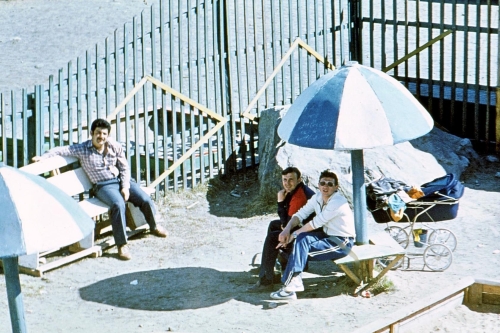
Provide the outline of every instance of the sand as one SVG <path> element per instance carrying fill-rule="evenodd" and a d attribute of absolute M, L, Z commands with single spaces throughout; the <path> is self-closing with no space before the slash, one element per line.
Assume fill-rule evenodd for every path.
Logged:
<path fill-rule="evenodd" d="M 456 220 L 439 223 L 439 227 L 449 228 L 457 235 L 458 244 L 452 265 L 445 272 L 431 272 L 414 259 L 410 270 L 389 271 L 388 276 L 397 289 L 368 298 L 353 297 L 339 287 L 346 279 L 335 265 L 329 262 L 313 263 L 304 277 L 306 292 L 300 293 L 297 301 L 279 304 L 273 309 L 268 293 L 248 294 L 245 289 L 256 281 L 258 266 L 255 261 L 259 256 L 268 224 L 277 214 L 249 214 L 244 212 L 247 204 L 256 198 L 258 191 L 254 170 L 229 183 L 220 191 L 200 191 L 189 194 L 172 195 L 158 203 L 170 235 L 166 240 L 145 235 L 130 241 L 133 260 L 124 263 L 116 258 L 116 249 L 109 250 L 100 258 L 87 258 L 49 272 L 42 278 L 21 275 L 27 326 L 29 332 L 233 332 L 302 332 L 306 329 L 313 329 L 317 332 L 349 332 L 413 303 L 446 287 L 467 276 L 497 280 L 500 275 L 500 242 L 499 178 L 494 176 L 500 165 L 496 164 L 487 165 L 487 170 L 473 170 L 465 182 L 466 189 Z M 23 88 L 42 83 L 77 56 L 81 55 L 148 6 L 143 1 L 79 0 L 16 0 L 0 2 L 0 91 Z M 483 313 L 461 306 L 445 317 L 430 323 L 418 332 L 494 332 L 500 325 L 499 311 Z M 0 275 L 0 333 L 11 331 L 4 276 Z M 237 183 L 249 193 L 239 199 L 229 194 Z M 369 221 L 369 232 L 381 231 L 385 226 Z"/>

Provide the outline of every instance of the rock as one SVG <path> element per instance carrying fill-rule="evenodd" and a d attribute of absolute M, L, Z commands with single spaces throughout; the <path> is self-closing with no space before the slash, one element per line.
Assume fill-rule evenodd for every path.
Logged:
<path fill-rule="evenodd" d="M 500 178 L 500 172 L 497 172 L 495 175 L 496 178 Z"/>
<path fill-rule="evenodd" d="M 318 178 L 321 171 L 329 169 L 335 172 L 339 178 L 341 190 L 352 204 L 352 195 L 351 153 L 347 151 L 322 150 L 299 147 L 281 141 L 277 133 L 278 125 L 289 107 L 278 107 L 262 111 L 259 121 L 259 155 L 260 159 L 259 170 L 260 195 L 265 196 L 274 195 L 281 187 L 281 171 L 288 166 L 296 166 L 302 173 L 302 178 L 307 185 L 313 188 L 317 188 Z M 434 134 L 419 144 L 427 147 L 427 151 L 434 147 L 444 162 L 440 162 L 433 155 L 421 148 L 415 148 L 409 141 L 392 146 L 381 147 L 363 150 L 365 173 L 374 175 L 381 174 L 402 181 L 409 185 L 419 185 L 445 175 L 449 171 L 440 164 L 445 164 L 448 170 L 456 170 L 459 177 L 465 166 L 465 156 L 461 157 L 456 153 L 444 154 L 445 149 L 437 142 L 432 141 L 431 138 L 446 140 L 439 134 Z M 455 148 L 462 151 L 467 144 L 464 140 Z M 453 168 L 452 164 L 461 161 L 461 168 Z M 466 148 L 468 154 L 473 154 Z"/>

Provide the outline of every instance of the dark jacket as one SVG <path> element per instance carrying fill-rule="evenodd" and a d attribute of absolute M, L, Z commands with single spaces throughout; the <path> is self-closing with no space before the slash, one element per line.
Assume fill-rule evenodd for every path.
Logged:
<path fill-rule="evenodd" d="M 287 194 L 285 198 L 282 202 L 278 202 L 278 213 L 282 226 L 285 227 L 290 220 L 294 212 L 290 213 L 289 211 L 290 207 L 290 203 L 292 199 L 295 195 L 300 195 L 304 194 L 307 199 L 304 204 L 316 193 L 312 190 L 301 181 L 292 192 Z M 303 221 L 304 224 L 308 222 L 313 218 L 315 214 L 310 215 L 305 221 Z"/>

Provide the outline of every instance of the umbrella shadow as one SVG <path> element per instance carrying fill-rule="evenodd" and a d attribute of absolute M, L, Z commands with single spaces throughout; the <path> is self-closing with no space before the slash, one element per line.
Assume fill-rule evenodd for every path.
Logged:
<path fill-rule="evenodd" d="M 82 288 L 79 290 L 81 298 L 88 301 L 124 308 L 140 310 L 161 311 L 169 311 L 204 308 L 224 303 L 233 299 L 256 305 L 263 304 L 258 294 L 246 294 L 246 289 L 252 281 L 249 272 L 222 272 L 214 269 L 201 267 L 183 267 L 177 268 L 143 271 L 126 274 L 102 280 Z"/>
<path fill-rule="evenodd" d="M 123 308 L 138 310 L 161 311 L 170 311 L 205 308 L 225 303 L 231 300 L 236 300 L 254 305 L 264 305 L 273 301 L 269 296 L 270 291 L 264 291 L 260 293 L 249 293 L 245 290 L 257 280 L 250 272 L 255 272 L 255 268 L 248 272 L 230 272 L 201 267 L 182 267 L 130 273 L 102 280 L 79 289 L 80 296 L 83 300 Z M 299 298 L 326 298 L 339 295 L 343 292 L 338 289 L 331 287 L 333 279 L 329 276 L 320 276 L 303 280 L 307 291 L 300 293 Z"/>

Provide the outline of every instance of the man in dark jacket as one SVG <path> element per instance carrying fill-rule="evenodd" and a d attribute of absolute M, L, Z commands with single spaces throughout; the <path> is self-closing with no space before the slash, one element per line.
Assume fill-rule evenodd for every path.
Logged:
<path fill-rule="evenodd" d="M 258 282 L 247 290 L 251 292 L 258 292 L 272 289 L 274 282 L 280 283 L 279 277 L 274 278 L 274 267 L 280 250 L 276 248 L 279 243 L 278 237 L 293 215 L 314 195 L 314 191 L 307 187 L 302 181 L 300 171 L 295 167 L 289 167 L 282 171 L 282 179 L 283 189 L 278 192 L 277 197 L 279 220 L 274 220 L 270 222 L 267 235 L 263 246 L 261 263 Z M 281 251 L 291 251 L 293 244 L 289 246 Z"/>

